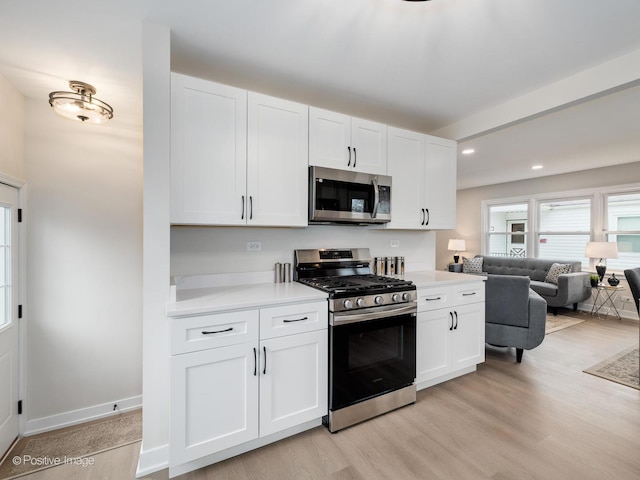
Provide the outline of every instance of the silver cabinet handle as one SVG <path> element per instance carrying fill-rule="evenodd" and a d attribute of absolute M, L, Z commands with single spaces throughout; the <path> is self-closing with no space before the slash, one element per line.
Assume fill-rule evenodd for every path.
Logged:
<path fill-rule="evenodd" d="M 223 330 L 215 331 L 204 331 L 200 332 L 204 335 L 215 334 L 221 333 L 228 332 L 233 330 L 233 327 L 229 327 L 229 328 Z"/>
<path fill-rule="evenodd" d="M 305 317 L 297 319 L 287 319 L 283 320 L 283 323 L 288 323 L 297 322 L 301 321 L 308 320 L 308 317 L 305 316 Z"/>

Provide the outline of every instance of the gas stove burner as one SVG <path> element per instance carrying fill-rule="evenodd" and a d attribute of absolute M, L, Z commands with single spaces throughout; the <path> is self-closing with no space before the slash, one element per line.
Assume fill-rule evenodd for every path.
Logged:
<path fill-rule="evenodd" d="M 374 289 L 384 289 L 401 288 L 411 286 L 412 282 L 390 277 L 380 276 L 372 274 L 365 274 L 363 275 L 354 275 L 330 277 L 320 277 L 303 279 L 299 279 L 300 282 L 327 292 L 336 294 L 346 292 L 368 291 Z"/>

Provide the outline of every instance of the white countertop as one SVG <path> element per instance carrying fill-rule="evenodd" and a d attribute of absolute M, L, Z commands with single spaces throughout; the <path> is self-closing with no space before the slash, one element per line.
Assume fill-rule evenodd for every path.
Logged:
<path fill-rule="evenodd" d="M 178 290 L 175 303 L 168 304 L 166 309 L 168 317 L 176 317 L 188 315 L 195 315 L 247 308 L 257 308 L 282 304 L 323 300 L 328 298 L 327 293 L 295 282 L 289 283 L 267 283 L 206 288 Z"/>
<path fill-rule="evenodd" d="M 258 308 L 290 303 L 309 302 L 328 299 L 327 293 L 295 282 L 289 283 L 265 283 L 204 288 L 185 289 L 177 291 L 175 303 L 169 303 L 166 310 L 168 317 L 174 317 L 212 313 L 248 308 Z M 486 277 L 479 275 L 471 275 L 444 271 L 430 270 L 405 273 L 403 279 L 413 281 L 417 288 L 424 288 L 437 285 L 448 284 L 456 284 L 483 281 Z"/>
<path fill-rule="evenodd" d="M 435 270 L 426 271 L 406 272 L 403 278 L 411 281 L 415 284 L 417 288 L 424 288 L 437 285 L 448 284 L 456 284 L 482 281 L 486 280 L 486 277 L 482 275 L 474 275 L 466 274 Z"/>

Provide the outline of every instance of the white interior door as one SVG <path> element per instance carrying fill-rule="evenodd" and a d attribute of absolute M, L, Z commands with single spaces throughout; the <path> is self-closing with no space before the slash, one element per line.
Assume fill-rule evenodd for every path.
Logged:
<path fill-rule="evenodd" d="M 0 457 L 11 445 L 19 433 L 18 411 L 18 388 L 19 326 L 17 321 L 18 313 L 18 239 L 17 216 L 18 192 L 16 188 L 0 184 Z"/>

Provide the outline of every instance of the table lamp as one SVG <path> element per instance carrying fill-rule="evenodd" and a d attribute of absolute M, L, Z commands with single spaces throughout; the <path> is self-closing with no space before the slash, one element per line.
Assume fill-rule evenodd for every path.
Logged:
<path fill-rule="evenodd" d="M 466 251 L 465 239 L 449 239 L 448 244 L 448 250 L 455 252 L 453 257 L 454 259 L 454 263 L 458 263 L 459 259 L 459 254 L 458 256 L 459 251 Z"/>
<path fill-rule="evenodd" d="M 617 259 L 618 257 L 617 243 L 613 242 L 587 242 L 585 253 L 585 256 L 589 258 L 599 258 L 599 262 L 596 266 L 596 270 L 598 274 L 600 282 L 602 282 L 606 271 L 606 266 L 603 261 L 605 259 Z"/>

